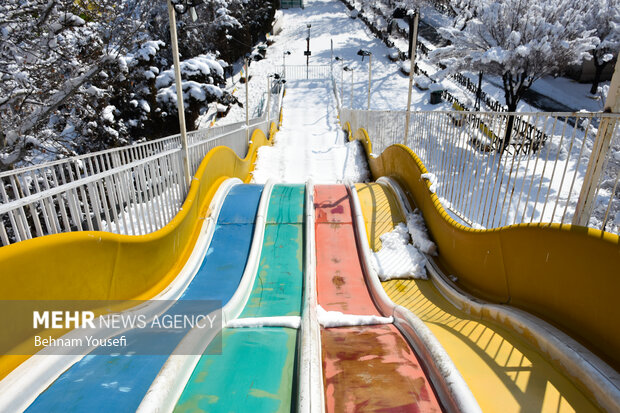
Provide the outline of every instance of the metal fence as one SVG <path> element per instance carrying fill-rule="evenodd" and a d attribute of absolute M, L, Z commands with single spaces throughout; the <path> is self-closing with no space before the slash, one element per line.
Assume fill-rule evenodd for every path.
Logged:
<path fill-rule="evenodd" d="M 466 225 L 481 228 L 492 228 L 521 223 L 577 223 L 615 233 L 619 230 L 617 216 L 620 212 L 620 197 L 618 185 L 620 166 L 620 115 L 600 113 L 515 113 L 437 111 L 433 112 L 412 112 L 407 144 L 420 158 L 436 181 L 436 193 L 453 216 Z M 366 111 L 341 108 L 340 117 L 343 123 L 348 121 L 354 131 L 361 127 L 366 129 L 373 144 L 373 152 L 379 154 L 391 144 L 404 143 L 405 111 Z M 501 152 L 502 143 L 507 136 L 510 129 L 510 144 Z M 594 149 L 604 140 L 608 142 L 603 150 Z M 601 165 L 598 171 L 592 171 L 593 165 Z"/>
<path fill-rule="evenodd" d="M 89 230 L 101 230 L 122 234 L 139 235 L 152 232 L 165 226 L 178 212 L 188 191 L 183 174 L 180 135 L 176 135 L 142 143 L 74 157 L 6 172 L 0 174 L 0 242 L 4 245 L 35 237 L 63 232 Z M 245 157 L 248 149 L 247 136 L 258 128 L 268 135 L 270 122 L 277 121 L 282 97 L 281 89 L 271 100 L 272 108 L 263 112 L 262 116 L 251 120 L 249 132 L 243 122 L 198 130 L 187 133 L 190 171 L 195 173 L 200 163 L 209 150 L 220 145 L 229 146 L 239 157 Z"/>
<path fill-rule="evenodd" d="M 329 81 L 331 78 L 331 65 L 287 65 L 281 69 L 287 81 L 294 80 L 324 80 Z"/>

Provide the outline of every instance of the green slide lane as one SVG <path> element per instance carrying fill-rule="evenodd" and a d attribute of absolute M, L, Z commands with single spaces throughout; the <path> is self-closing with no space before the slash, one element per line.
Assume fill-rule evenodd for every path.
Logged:
<path fill-rule="evenodd" d="M 274 328 L 263 327 L 255 328 L 224 329 L 222 333 L 222 355 L 202 356 L 174 410 L 180 412 L 196 412 L 200 411 L 213 412 L 291 412 L 294 365 L 297 336 L 297 331 L 289 328 Z"/>
<path fill-rule="evenodd" d="M 295 390 L 294 380 L 298 334 L 296 329 L 277 327 L 257 327 L 253 328 L 225 328 L 222 332 L 222 355 L 214 355 L 203 355 L 193 372 L 175 408 L 176 412 L 291 412 Z M 258 272 L 248 302 L 239 318 L 290 316 L 300 315 L 302 306 L 305 185 L 275 185 L 269 203 L 264 237 Z"/>
<path fill-rule="evenodd" d="M 303 232 L 305 187 L 298 185 L 278 185 L 273 188 L 267 216 L 264 239 L 259 268 L 250 297 L 242 313 L 239 318 L 285 316 L 299 316 L 301 309 L 301 301 L 303 282 L 302 272 L 303 264 Z"/>

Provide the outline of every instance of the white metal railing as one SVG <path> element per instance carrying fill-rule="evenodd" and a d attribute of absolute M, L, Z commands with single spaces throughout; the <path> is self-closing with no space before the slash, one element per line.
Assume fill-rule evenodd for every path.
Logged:
<path fill-rule="evenodd" d="M 331 80 L 331 65 L 286 65 L 282 70 L 287 80 Z"/>
<path fill-rule="evenodd" d="M 620 115 L 601 113 L 514 113 L 443 111 L 430 112 L 412 112 L 408 145 L 420 158 L 437 182 L 436 191 L 444 206 L 465 224 L 476 227 L 493 228 L 520 223 L 572 223 L 580 197 L 591 196 L 594 202 L 584 221 L 587 225 L 618 234 L 616 214 L 620 214 L 620 196 L 618 189 L 620 138 Z M 406 111 L 365 111 L 340 108 L 341 122 L 349 122 L 354 131 L 361 127 L 366 129 L 373 144 L 373 152 L 379 154 L 390 145 L 403 142 Z M 603 129 L 611 140 L 610 150 L 605 151 L 603 172 L 594 184 L 594 190 L 589 194 L 583 194 L 582 188 L 591 158 L 599 155 L 592 151 L 596 139 L 602 139 Z M 510 121 L 513 125 L 510 142 L 505 151 L 499 150 Z"/>
<path fill-rule="evenodd" d="M 101 230 L 122 234 L 139 235 L 152 232 L 163 227 L 178 213 L 188 191 L 182 172 L 181 148 L 179 134 L 156 140 L 69 158 L 61 160 L 0 173 L 0 242 L 4 245 L 44 235 L 70 231 Z M 248 149 L 248 133 L 244 121 L 232 124 L 202 129 L 188 133 L 188 146 L 190 170 L 195 173 L 200 163 L 209 150 L 220 145 L 228 145 L 240 157 L 245 157 Z M 272 109 L 263 111 L 262 117 L 251 120 L 249 134 L 258 128 L 268 135 L 270 123 L 277 120 L 282 99 L 282 90 L 271 99 Z"/>

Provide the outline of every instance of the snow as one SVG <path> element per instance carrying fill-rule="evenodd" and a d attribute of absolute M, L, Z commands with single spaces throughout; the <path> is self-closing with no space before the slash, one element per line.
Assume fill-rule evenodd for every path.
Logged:
<path fill-rule="evenodd" d="M 231 320 L 226 323 L 226 328 L 242 328 L 265 327 L 283 327 L 295 329 L 299 329 L 301 324 L 301 317 L 297 316 L 276 316 L 272 317 L 243 318 Z"/>
<path fill-rule="evenodd" d="M 360 315 L 344 314 L 338 311 L 326 311 L 319 305 L 317 305 L 317 318 L 320 325 L 326 328 L 337 327 L 386 324 L 390 324 L 394 321 L 393 317 L 384 317 L 373 315 Z"/>
<path fill-rule="evenodd" d="M 115 119 L 114 116 L 114 112 L 117 108 L 113 105 L 107 105 L 102 112 L 102 118 L 105 120 L 110 123 L 114 123 Z"/>
<path fill-rule="evenodd" d="M 186 106 L 190 104 L 190 98 L 202 102 L 206 101 L 208 96 L 213 96 L 220 97 L 223 95 L 223 91 L 218 87 L 211 84 L 200 83 L 195 81 L 182 81 L 183 95 L 183 99 Z M 157 94 L 157 100 L 172 105 L 176 105 L 177 99 L 176 85 L 173 84 L 168 87 L 160 89 Z"/>
<path fill-rule="evenodd" d="M 431 173 L 425 173 L 420 175 L 422 179 L 428 179 L 431 184 L 429 191 L 432 193 L 436 193 L 437 185 L 437 177 L 435 174 Z"/>
<path fill-rule="evenodd" d="M 264 183 L 270 178 L 280 182 L 303 183 L 310 179 L 317 183 L 341 183 L 347 180 L 355 182 L 365 182 L 370 178 L 363 148 L 359 141 L 345 142 L 345 135 L 338 122 L 334 95 L 326 81 L 296 81 L 287 83 L 287 92 L 284 98 L 284 111 L 282 128 L 276 135 L 274 145 L 259 148 L 257 161 L 253 174 L 253 182 Z"/>
<path fill-rule="evenodd" d="M 382 248 L 377 252 L 372 252 L 371 258 L 371 263 L 382 281 L 398 278 L 408 278 L 427 279 L 425 266 L 426 264 L 426 259 L 410 242 L 410 236 L 406 225 L 400 222 L 392 231 L 381 235 Z"/>
<path fill-rule="evenodd" d="M 432 82 L 428 77 L 421 75 L 417 75 L 419 76 L 414 76 L 414 81 L 417 86 L 423 90 L 428 89 Z"/>
<path fill-rule="evenodd" d="M 158 40 L 156 41 L 150 40 L 143 43 L 140 48 L 136 53 L 134 57 L 140 60 L 148 62 L 155 56 L 161 47 L 165 46 L 165 42 Z"/>
<path fill-rule="evenodd" d="M 435 243 L 430 240 L 427 229 L 420 211 L 417 209 L 412 213 L 408 213 L 406 218 L 408 231 L 415 247 L 426 254 L 430 255 L 437 256 L 437 248 Z"/>
<path fill-rule="evenodd" d="M 121 211 L 117 212 L 117 219 L 112 214 L 110 222 L 102 219 L 102 226 L 101 230 L 111 232 L 122 234 L 145 234 L 153 232 L 164 226 L 175 214 L 170 211 L 177 211 L 181 208 L 182 201 L 180 198 L 181 188 L 176 184 L 167 188 L 159 195 L 154 194 L 147 200 L 139 197 L 140 202 L 125 205 Z M 152 215 L 148 212 L 151 211 Z"/>
<path fill-rule="evenodd" d="M 180 63 L 180 68 L 181 74 L 184 79 L 188 79 L 194 77 L 208 77 L 214 74 L 216 74 L 222 77 L 224 72 L 222 67 L 212 55 L 201 55 L 185 60 Z M 174 68 L 170 68 L 170 69 L 163 71 L 157 76 L 155 86 L 158 88 L 163 88 L 174 84 Z"/>

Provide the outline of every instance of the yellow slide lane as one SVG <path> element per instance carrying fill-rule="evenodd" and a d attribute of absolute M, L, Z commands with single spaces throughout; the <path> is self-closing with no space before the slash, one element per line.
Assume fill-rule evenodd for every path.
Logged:
<path fill-rule="evenodd" d="M 484 412 L 583 412 L 598 411 L 585 395 L 521 338 L 494 323 L 480 320 L 470 316 L 457 308 L 444 298 L 431 281 L 419 280 L 392 280 L 382 283 L 389 297 L 397 304 L 409 309 L 423 321 L 440 342 L 464 378 Z M 380 235 L 392 230 L 397 223 L 406 221 L 394 196 L 388 188 L 376 183 L 366 184 L 356 184 L 364 218 L 370 247 L 376 251 L 381 247 Z"/>

